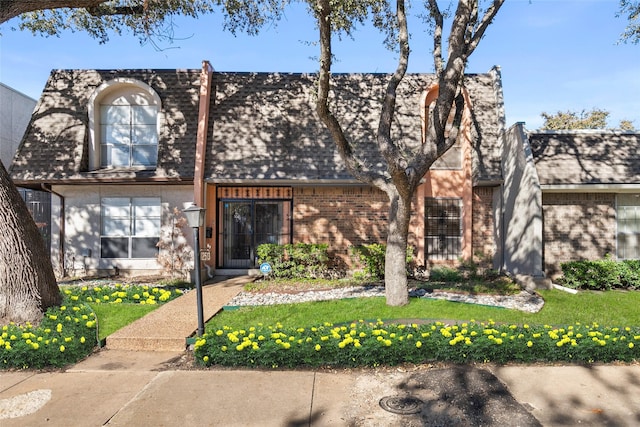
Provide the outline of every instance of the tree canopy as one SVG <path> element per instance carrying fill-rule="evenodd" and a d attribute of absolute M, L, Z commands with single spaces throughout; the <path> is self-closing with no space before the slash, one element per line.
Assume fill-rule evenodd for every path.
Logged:
<path fill-rule="evenodd" d="M 589 111 L 582 110 L 581 112 L 571 111 L 559 111 L 554 114 L 549 114 L 545 112 L 540 113 L 544 120 L 541 130 L 564 130 L 587 129 L 608 129 L 607 124 L 607 120 L 610 114 L 608 111 L 596 108 Z M 616 130 L 629 131 L 635 130 L 633 123 L 628 120 L 621 120 Z"/>
<path fill-rule="evenodd" d="M 636 0 L 620 0 L 620 9 L 617 16 L 627 18 L 628 23 L 621 37 L 623 41 L 628 41 L 637 45 L 640 41 L 640 1 Z"/>
<path fill-rule="evenodd" d="M 232 32 L 243 31 L 249 34 L 255 34 L 267 22 L 279 19 L 284 7 L 291 0 L 171 0 L 165 1 L 131 0 L 1 0 L 0 5 L 0 23 L 19 17 L 18 29 L 28 30 L 36 34 L 59 36 L 65 30 L 84 31 L 102 43 L 108 42 L 110 33 L 120 34 L 127 29 L 142 40 L 157 39 L 173 39 L 172 18 L 177 16 L 197 17 L 217 11 L 225 15 L 225 28 Z"/>

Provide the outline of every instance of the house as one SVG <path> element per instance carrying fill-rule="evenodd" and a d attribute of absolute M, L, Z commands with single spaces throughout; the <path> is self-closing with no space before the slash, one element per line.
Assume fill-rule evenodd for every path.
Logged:
<path fill-rule="evenodd" d="M 347 172 L 329 135 L 315 114 L 315 76 L 309 74 L 216 72 L 205 60 L 200 70 L 53 70 L 9 172 L 17 186 L 47 189 L 53 196 L 52 260 L 58 274 L 89 274 L 119 271 L 134 274 L 159 271 L 157 243 L 173 225 L 173 208 L 183 210 L 192 203 L 207 208 L 201 242 L 209 251 L 204 263 L 209 274 L 243 273 L 256 266 L 256 247 L 261 243 L 327 243 L 336 260 L 348 264 L 350 246 L 386 241 L 387 195 L 356 180 Z M 539 166 L 526 155 L 529 136 L 520 125 L 506 129 L 499 68 L 486 73 L 465 75 L 465 127 L 458 142 L 427 172 L 414 200 L 409 239 L 419 265 L 456 264 L 461 259 L 481 259 L 491 267 L 540 277 L 545 271 L 542 259 L 550 260 L 542 239 L 542 209 L 525 225 L 518 223 L 533 210 L 529 202 L 543 198 L 544 185 L 527 200 L 525 193 Z M 353 140 L 366 168 L 384 169 L 383 160 L 372 150 L 387 74 L 337 74 L 332 76 L 334 105 L 348 137 Z M 428 108 L 438 91 L 432 74 L 408 74 L 400 85 L 392 135 L 406 147 L 422 144 Z"/>
<path fill-rule="evenodd" d="M 504 235 L 506 251 L 503 265 L 508 271 L 534 275 L 545 273 L 549 278 L 561 274 L 560 264 L 566 261 L 586 259 L 601 259 L 608 256 L 618 259 L 640 259 L 640 137 L 639 133 L 593 130 L 527 132 L 521 122 L 508 129 L 505 140 L 504 177 Z"/>
<path fill-rule="evenodd" d="M 24 132 L 28 124 L 37 101 L 28 96 L 0 82 L 0 160 L 8 168 L 22 138 Z"/>

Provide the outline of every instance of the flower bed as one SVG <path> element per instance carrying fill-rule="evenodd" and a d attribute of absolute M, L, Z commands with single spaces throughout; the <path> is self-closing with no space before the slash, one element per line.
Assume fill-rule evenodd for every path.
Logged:
<path fill-rule="evenodd" d="M 96 286 L 92 287 L 84 286 L 80 287 L 76 286 L 66 287 L 63 291 L 64 295 L 74 302 L 78 301 L 98 304 L 103 303 L 110 303 L 155 304 L 167 302 L 183 294 L 180 289 L 153 287 L 146 285 L 122 284 L 117 283 L 111 286 Z"/>
<path fill-rule="evenodd" d="M 22 325 L 11 324 L 3 326 L 0 338 L 0 368 L 42 368 L 47 366 L 60 367 L 77 361 L 89 354 L 97 343 L 96 332 L 96 320 L 95 315 L 87 305 L 80 304 L 76 305 L 64 305 L 48 310 L 37 327 L 30 324 Z"/>
<path fill-rule="evenodd" d="M 19 325 L 12 323 L 2 326 L 0 337 L 0 369 L 16 368 L 21 369 L 31 368 L 60 367 L 77 362 L 91 353 L 98 343 L 97 332 L 97 318 L 87 303 L 102 304 L 162 304 L 182 295 L 182 290 L 141 285 L 115 284 L 114 285 L 89 287 L 85 286 L 64 286 L 62 291 L 64 298 L 62 306 L 48 309 L 38 325 Z"/>
<path fill-rule="evenodd" d="M 563 327 L 518 325 L 498 325 L 494 322 L 472 322 L 449 325 L 438 322 L 426 324 L 387 324 L 381 321 L 373 322 L 360 321 L 347 325 L 334 325 L 327 323 L 309 328 L 284 328 L 280 325 L 270 326 L 259 325 L 240 330 L 225 327 L 214 330 L 209 329 L 194 345 L 197 363 L 207 366 L 214 365 L 271 368 L 283 368 L 328 366 L 345 367 L 395 365 L 403 363 L 422 363 L 432 361 L 463 362 L 551 362 L 555 361 L 574 362 L 603 362 L 640 360 L 640 327 L 607 328 L 594 324 L 588 325 L 576 324 Z"/>

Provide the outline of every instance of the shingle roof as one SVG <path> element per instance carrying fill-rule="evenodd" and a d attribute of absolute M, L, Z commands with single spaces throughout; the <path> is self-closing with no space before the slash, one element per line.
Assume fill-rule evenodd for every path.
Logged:
<path fill-rule="evenodd" d="M 209 146 L 206 158 L 205 179 L 215 182 L 233 182 L 267 180 L 347 180 L 354 180 L 347 171 L 328 132 L 317 116 L 315 110 L 315 75 L 303 74 L 215 72 L 213 82 L 215 87 L 210 110 Z M 356 143 L 357 151 L 366 161 L 366 167 L 381 170 L 384 164 L 376 150 L 369 148 L 374 144 L 382 97 L 388 80 L 388 74 L 334 74 L 333 81 L 336 113 L 348 137 Z M 474 107 L 477 131 L 474 162 L 477 179 L 495 179 L 500 176 L 500 151 L 504 117 L 501 94 L 496 82 L 500 78 L 493 73 L 467 75 L 466 82 Z M 393 138 L 407 146 L 421 144 L 420 95 L 434 81 L 434 76 L 427 74 L 407 74 L 399 88 Z"/>
<path fill-rule="evenodd" d="M 69 183 L 94 179 L 134 181 L 142 179 L 193 179 L 198 108 L 199 79 L 200 70 L 174 70 L 54 70 L 49 77 L 10 170 L 13 180 L 18 183 L 49 183 L 61 181 Z M 161 99 L 163 117 L 159 140 L 158 167 L 152 171 L 101 170 L 88 172 L 88 102 L 97 87 L 117 77 L 124 77 L 141 81 L 153 88 Z"/>
<path fill-rule="evenodd" d="M 120 181 L 159 180 L 193 180 L 198 111 L 199 69 L 187 70 L 56 70 L 51 73 L 10 171 L 15 183 L 22 184 L 86 182 L 95 179 Z M 204 178 L 214 182 L 232 182 L 266 180 L 337 180 L 354 181 L 345 169 L 334 144 L 315 112 L 315 75 L 306 74 L 214 72 Z M 88 102 L 95 89 L 116 77 L 136 79 L 150 85 L 161 97 L 163 117 L 159 145 L 158 167 L 153 171 L 101 170 L 88 172 Z M 381 169 L 384 165 L 376 150 L 371 150 L 379 117 L 380 103 L 388 78 L 386 74 L 338 74 L 333 76 L 337 113 L 343 127 L 366 160 L 367 167 Z M 493 70 L 485 74 L 468 74 L 465 81 L 473 103 L 475 124 L 474 171 L 476 180 L 494 180 L 500 177 L 500 155 L 504 116 L 499 72 Z M 421 136 L 419 102 L 421 93 L 435 78 L 429 74 L 407 74 L 399 90 L 393 138 L 407 146 L 419 145 Z"/>
<path fill-rule="evenodd" d="M 561 131 L 559 132 L 530 132 L 528 138 L 541 185 L 615 184 L 640 184 L 640 133 L 624 133 L 609 131 Z"/>

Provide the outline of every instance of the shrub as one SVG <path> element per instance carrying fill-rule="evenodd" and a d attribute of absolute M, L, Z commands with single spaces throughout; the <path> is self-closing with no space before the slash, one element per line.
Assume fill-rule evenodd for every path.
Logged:
<path fill-rule="evenodd" d="M 460 282 L 464 280 L 464 275 L 461 271 L 445 266 L 438 266 L 432 268 L 429 275 L 429 280 L 433 282 L 452 282 L 456 283 Z"/>
<path fill-rule="evenodd" d="M 193 255 L 193 251 L 186 241 L 183 231 L 187 226 L 186 218 L 178 208 L 174 208 L 170 216 L 170 220 L 171 226 L 163 226 L 160 238 L 156 246 L 160 249 L 157 257 L 157 261 L 162 267 L 164 271 L 172 277 L 188 277 L 188 272 L 192 267 L 194 259 Z"/>
<path fill-rule="evenodd" d="M 296 243 L 283 245 L 275 244 L 262 244 L 257 247 L 257 254 L 259 263 L 266 262 L 271 264 L 273 277 L 280 278 L 294 278 L 309 279 L 322 278 L 327 275 L 329 270 L 328 265 L 329 260 L 327 244 L 316 244 Z"/>
<path fill-rule="evenodd" d="M 608 290 L 616 288 L 633 289 L 640 289 L 640 260 L 635 260 L 615 261 L 608 256 L 602 260 L 590 260 L 572 261 L 561 263 L 561 267 L 563 274 L 561 281 L 564 286 L 571 288 L 576 288 L 594 290 Z"/>
<path fill-rule="evenodd" d="M 384 279 L 385 266 L 386 244 L 373 243 L 351 247 L 351 253 L 363 266 L 364 272 L 370 277 L 376 279 Z M 413 247 L 409 246 L 408 245 L 406 255 L 406 265 L 410 264 L 413 258 Z"/>

